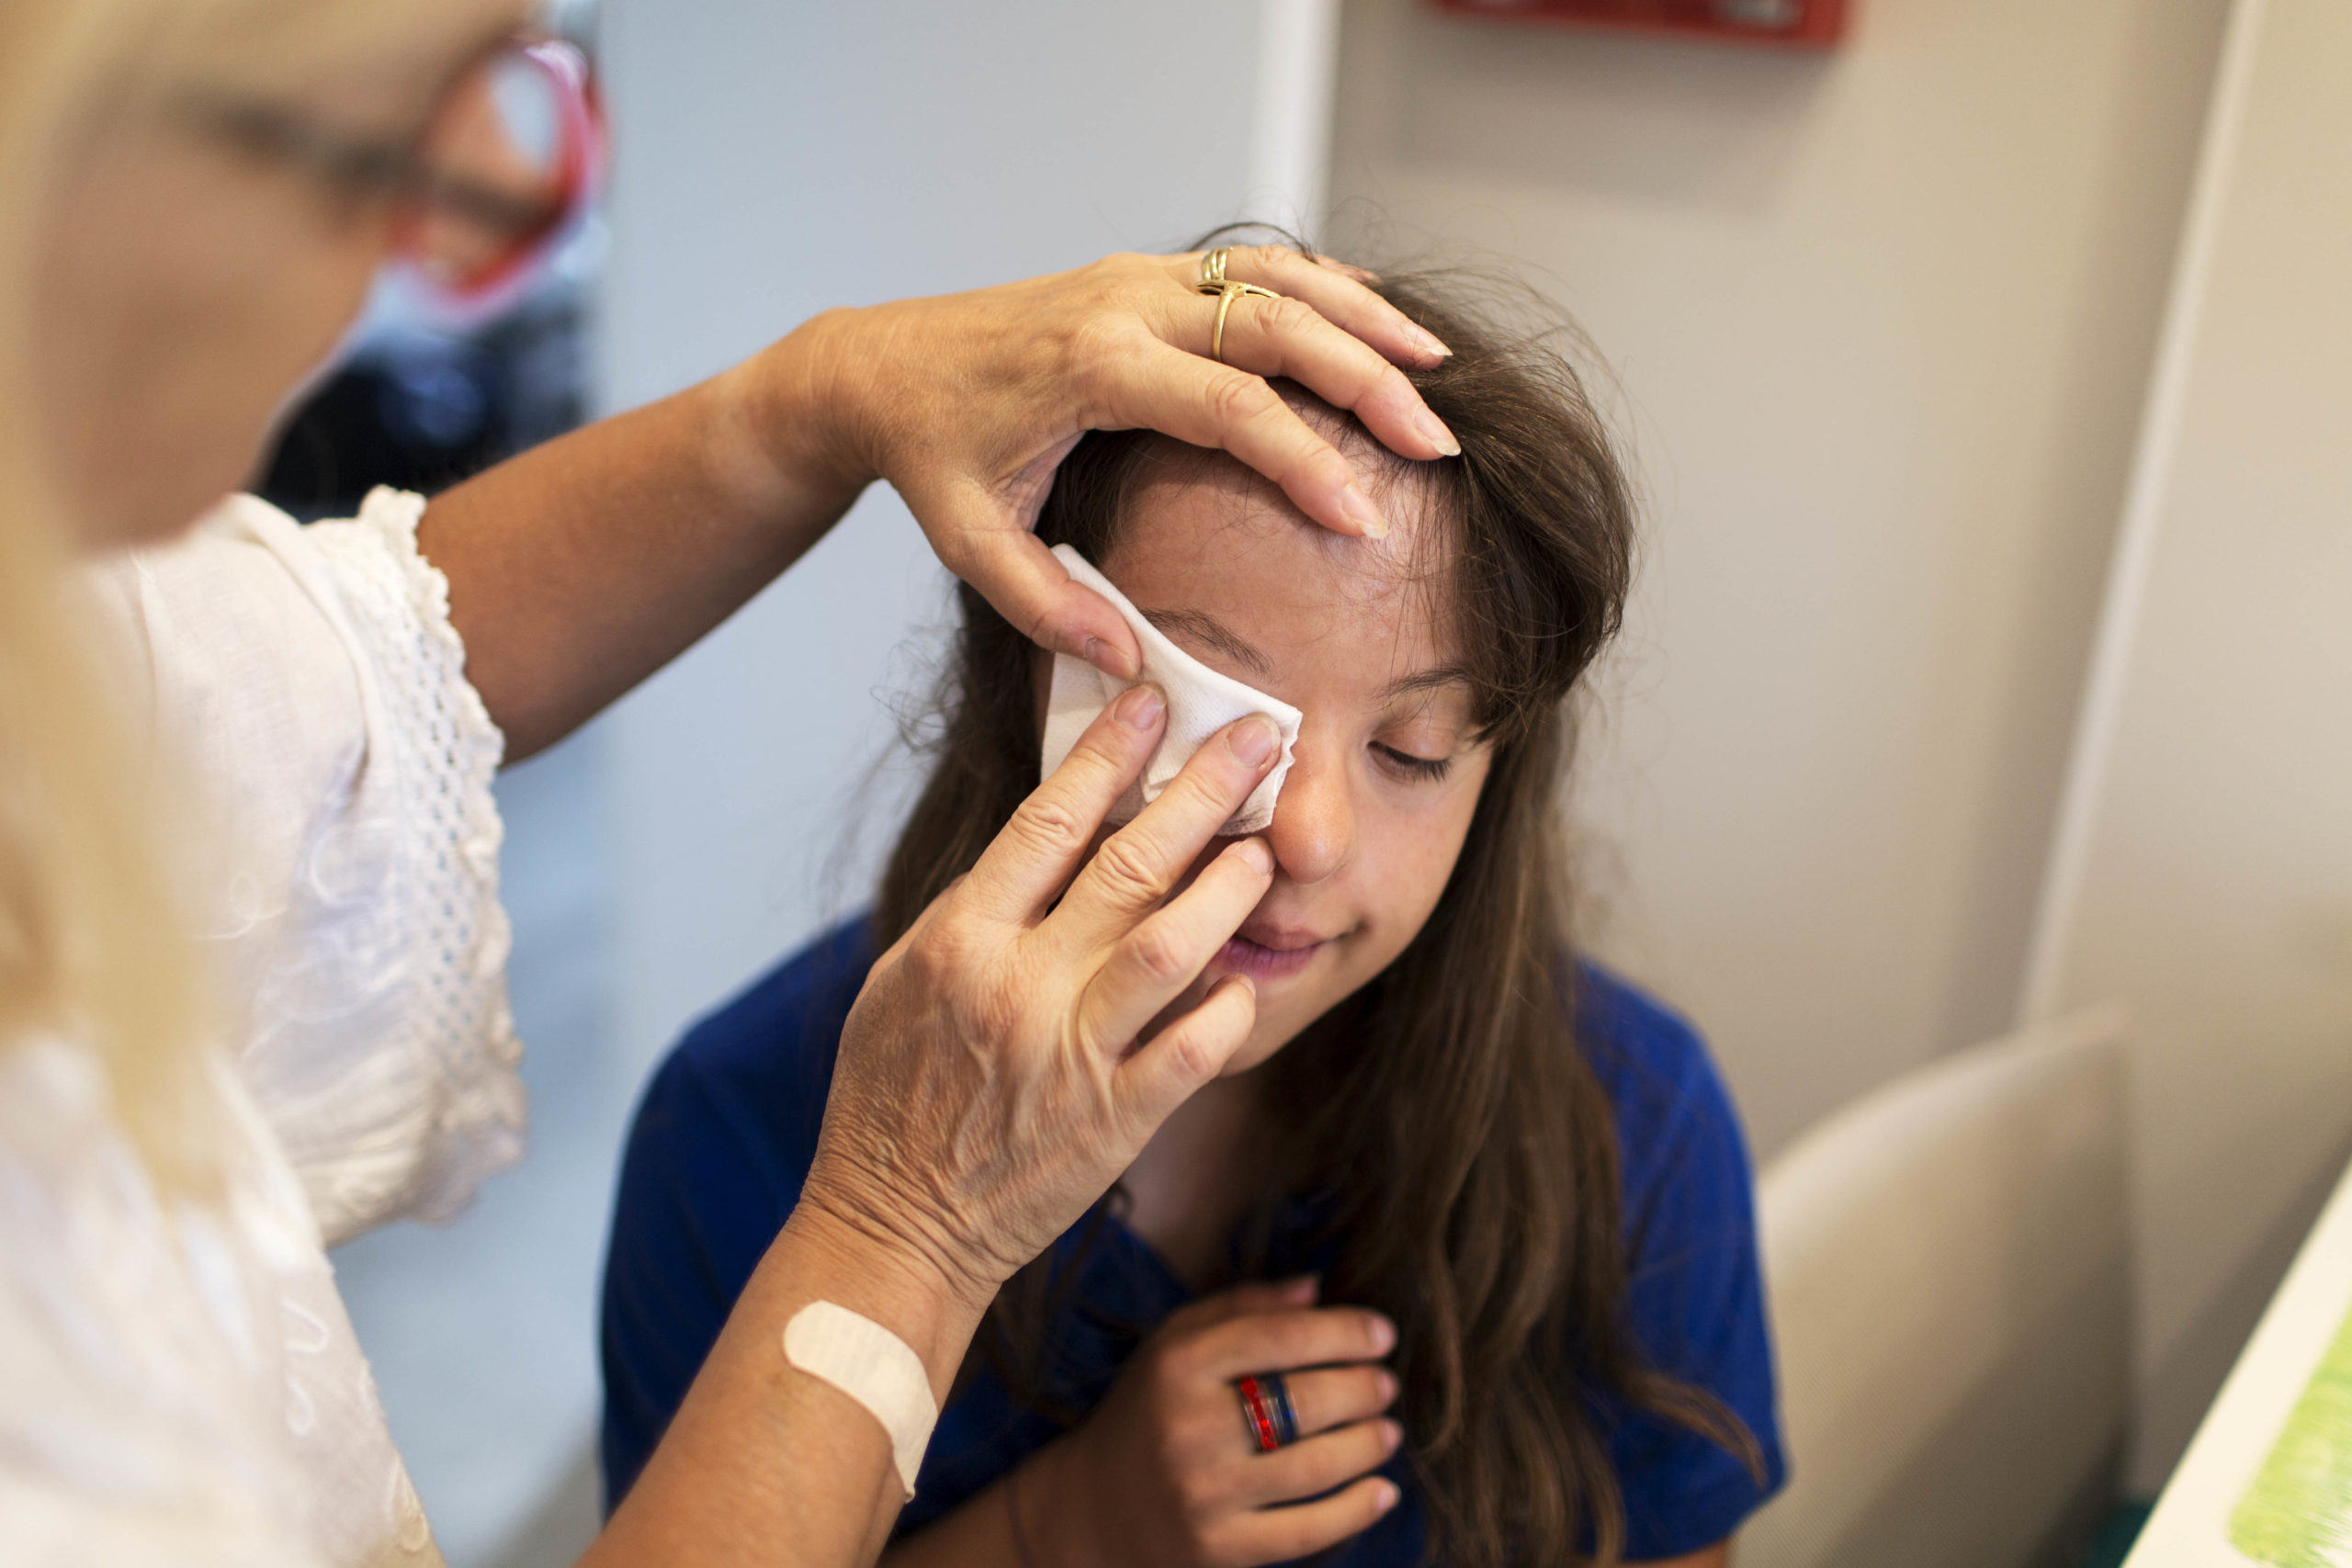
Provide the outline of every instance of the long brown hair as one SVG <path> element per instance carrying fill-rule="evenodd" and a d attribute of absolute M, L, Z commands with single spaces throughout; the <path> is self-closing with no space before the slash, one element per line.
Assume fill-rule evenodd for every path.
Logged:
<path fill-rule="evenodd" d="M 1418 485 L 1448 532 L 1442 605 L 1471 678 L 1491 768 L 1449 884 L 1423 929 L 1387 969 L 1286 1047 L 1269 1066 L 1274 1107 L 1295 1130 L 1296 1168 L 1279 1173 L 1264 1201 L 1312 1194 L 1327 1201 L 1339 1261 L 1326 1277 L 1325 1299 L 1377 1305 L 1399 1325 L 1400 1413 L 1428 1505 L 1432 1559 L 1480 1566 L 1621 1555 L 1623 1500 L 1592 1401 L 1663 1415 L 1753 1459 L 1753 1439 L 1719 1402 L 1643 1367 L 1622 1322 L 1627 1273 L 1612 1107 L 1577 1042 L 1558 796 L 1573 747 L 1570 692 L 1619 625 L 1631 572 L 1633 513 L 1624 476 L 1565 347 L 1576 342 L 1566 322 L 1512 332 L 1471 301 L 1503 299 L 1509 286 L 1447 274 L 1389 277 L 1378 290 L 1456 352 L 1412 381 L 1462 443 L 1461 458 L 1424 467 L 1392 459 L 1391 477 Z M 1032 644 L 965 587 L 961 634 L 946 684 L 935 767 L 886 869 L 875 915 L 876 948 L 888 944 L 978 854 L 1039 779 Z M 1103 560 L 1130 493 L 1168 442 L 1141 433 L 1090 434 L 1064 463 L 1039 520 L 1039 536 Z M 1040 1367 L 1058 1277 L 1051 1254 L 1006 1286 L 984 1337 L 996 1366 Z M 1531 295 L 1510 289 L 1518 315 L 1539 310 Z M 1351 444 L 1379 451 L 1356 426 Z"/>

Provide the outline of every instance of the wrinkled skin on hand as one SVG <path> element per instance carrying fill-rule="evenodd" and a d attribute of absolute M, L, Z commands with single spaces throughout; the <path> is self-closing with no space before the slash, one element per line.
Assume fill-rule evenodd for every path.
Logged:
<path fill-rule="evenodd" d="M 1280 739 L 1270 720 L 1246 717 L 1202 748 L 1161 796 L 1087 859 L 1091 835 L 1155 747 L 1165 716 L 1159 694 L 1148 686 L 1134 688 L 1102 715 L 980 859 L 876 964 L 845 1026 L 818 1152 L 801 1204 L 877 1240 L 977 1307 L 1088 1209 L 1134 1158 L 1170 1111 L 1219 1071 L 1254 1021 L 1254 994 L 1246 982 L 1229 979 L 1181 1016 L 1159 1021 L 1265 893 L 1273 861 L 1262 840 L 1237 840 L 1193 872 L 1215 833 L 1272 763 Z"/>

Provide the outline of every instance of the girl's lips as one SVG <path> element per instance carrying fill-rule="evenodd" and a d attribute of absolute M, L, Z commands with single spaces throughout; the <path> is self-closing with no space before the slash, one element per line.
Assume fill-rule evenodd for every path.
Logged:
<path fill-rule="evenodd" d="M 1303 971 L 1329 942 L 1317 941 L 1293 947 L 1274 948 L 1236 935 L 1222 946 L 1214 963 L 1227 972 L 1248 976 L 1255 982 L 1287 978 Z"/>

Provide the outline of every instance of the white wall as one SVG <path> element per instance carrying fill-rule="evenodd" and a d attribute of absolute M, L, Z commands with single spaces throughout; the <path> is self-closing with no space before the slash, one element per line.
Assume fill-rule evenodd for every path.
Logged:
<path fill-rule="evenodd" d="M 619 152 L 602 362 L 603 401 L 620 407 L 668 391 L 743 355 L 822 308 L 992 283 L 1077 265 L 1115 249 L 1170 246 L 1239 214 L 1251 185 L 1279 184 L 1317 151 L 1313 119 L 1283 127 L 1285 152 L 1252 158 L 1258 58 L 1266 42 L 1313 31 L 1318 0 L 1205 0 L 1182 10 L 1066 3 L 978 6 L 890 1 L 786 6 L 749 0 L 607 0 L 604 37 Z M 621 1037 L 645 1054 L 834 914 L 861 903 L 898 813 L 899 780 L 868 791 L 865 770 L 888 748 L 891 723 L 875 695 L 920 692 L 924 680 L 909 628 L 942 618 L 942 579 L 896 497 L 877 489 L 815 554 L 733 622 L 622 706 L 610 726 L 620 865 Z"/>
<path fill-rule="evenodd" d="M 2335 0 L 2244 0 L 2243 92 L 2221 120 L 2148 428 L 2068 827 L 2057 848 L 2034 1009 L 2046 1016 L 2079 1002 L 2120 998 L 2136 1014 L 2134 1151 L 2143 1418 L 2133 1471 L 2144 1486 L 2168 1472 L 2352 1147 L 2352 319 L 2345 271 L 2352 243 L 2352 14 Z"/>
<path fill-rule="evenodd" d="M 1691 1010 L 1713 1037 L 1763 1152 L 1871 1083 L 2007 1026 L 2222 12 L 2221 0 L 1866 0 L 1848 47 L 1825 58 L 1443 17 L 1413 0 L 1351 0 L 1344 12 L 1334 174 L 1340 249 L 1486 248 L 1537 265 L 1617 372 L 1619 414 L 1649 494 L 1647 562 L 1582 799 L 1600 951 Z"/>

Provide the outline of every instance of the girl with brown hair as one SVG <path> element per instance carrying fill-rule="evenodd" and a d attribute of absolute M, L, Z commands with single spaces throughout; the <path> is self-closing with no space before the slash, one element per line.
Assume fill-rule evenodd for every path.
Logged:
<path fill-rule="evenodd" d="M 1142 432 L 1089 435 L 1061 468 L 1038 531 L 1091 561 L 1184 654 L 1304 714 L 1270 827 L 1274 883 L 1192 993 L 1239 976 L 1257 992 L 1254 1031 L 1217 1079 L 1168 1121 L 1102 1205 L 1001 1292 L 945 1412 L 888 1562 L 1266 1563 L 1330 1549 L 1345 1563 L 1723 1561 L 1734 1529 L 1780 1483 L 1770 1371 L 1741 1133 L 1703 1047 L 1684 1023 L 1571 951 L 1559 812 L 1577 682 L 1617 627 L 1630 574 L 1633 523 L 1623 473 L 1555 333 L 1508 333 L 1471 307 L 1457 277 L 1391 278 L 1380 292 L 1454 350 L 1413 382 L 1462 444 L 1460 457 L 1417 464 L 1385 455 L 1351 421 L 1293 389 L 1292 403 L 1342 446 L 1396 527 L 1384 541 L 1326 536 L 1231 460 Z M 969 866 L 1037 780 L 1046 658 L 967 589 L 934 767 L 887 868 L 873 915 L 821 940 L 690 1032 L 660 1072 L 638 1117 L 617 1204 L 605 1301 L 607 1482 L 623 1496 L 762 1244 L 791 1211 L 825 1111 L 834 1039 L 869 963 Z"/>

